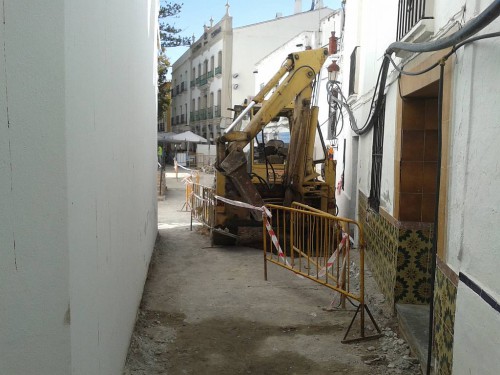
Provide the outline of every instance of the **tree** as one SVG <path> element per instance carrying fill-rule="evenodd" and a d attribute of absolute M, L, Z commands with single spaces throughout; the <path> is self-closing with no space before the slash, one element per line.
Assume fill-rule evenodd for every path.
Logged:
<path fill-rule="evenodd" d="M 167 74 L 170 63 L 169 58 L 165 55 L 163 47 L 159 52 L 158 57 L 158 102 L 157 106 L 158 110 L 158 119 L 162 119 L 165 112 L 166 112 L 170 103 L 170 98 L 169 91 L 171 86 L 167 83 Z"/>
<path fill-rule="evenodd" d="M 160 5 L 159 16 L 160 35 L 161 47 L 158 56 L 158 117 L 160 120 L 170 104 L 170 95 L 167 94 L 170 89 L 170 85 L 167 84 L 167 73 L 170 66 L 170 61 L 165 52 L 168 47 L 173 47 L 190 45 L 192 39 L 179 35 L 183 30 L 176 28 L 173 24 L 168 23 L 168 19 L 176 18 L 181 11 L 183 4 L 169 1 L 162 1 Z"/>
<path fill-rule="evenodd" d="M 181 11 L 183 4 L 169 1 L 162 1 L 159 12 L 160 34 L 161 44 L 163 48 L 170 47 L 185 46 L 191 44 L 191 38 L 177 35 L 183 31 L 177 28 L 173 25 L 167 22 L 167 19 L 174 18 L 178 16 Z"/>

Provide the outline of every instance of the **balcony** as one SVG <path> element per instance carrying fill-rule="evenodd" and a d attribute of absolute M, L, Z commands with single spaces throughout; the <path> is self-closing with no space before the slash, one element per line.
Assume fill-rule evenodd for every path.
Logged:
<path fill-rule="evenodd" d="M 193 112 L 190 112 L 190 120 L 191 122 L 194 121 L 195 117 L 195 112 L 191 111 Z"/>
<path fill-rule="evenodd" d="M 215 71 L 211 70 L 207 72 L 207 78 L 209 79 L 214 77 L 214 72 Z"/>
<path fill-rule="evenodd" d="M 180 124 L 185 124 L 186 122 L 186 116 L 183 114 L 181 114 L 180 117 Z"/>
<path fill-rule="evenodd" d="M 213 107 L 209 107 L 208 109 L 207 107 L 207 117 L 208 119 L 212 119 L 213 117 Z"/>
<path fill-rule="evenodd" d="M 198 121 L 200 120 L 199 111 L 195 111 L 194 114 L 194 121 Z"/>
<path fill-rule="evenodd" d="M 195 82 L 196 86 L 199 86 L 200 82 L 201 76 L 200 76 L 196 78 Z"/>
<path fill-rule="evenodd" d="M 220 106 L 215 106 L 215 117 L 221 117 L 221 110 Z"/>
<path fill-rule="evenodd" d="M 399 0 L 398 10 L 397 33 L 396 39 L 399 41 L 412 42 L 422 42 L 430 39 L 433 33 L 433 20 L 432 13 L 434 0 Z"/>
<path fill-rule="evenodd" d="M 222 68 L 223 67 L 219 66 L 215 68 L 215 75 L 219 75 L 222 74 Z"/>
<path fill-rule="evenodd" d="M 208 83 L 207 74 L 207 73 L 204 74 L 199 77 L 199 82 L 197 83 L 199 86 L 203 86 L 207 84 Z"/>
<path fill-rule="evenodd" d="M 200 120 L 206 120 L 207 116 L 207 112 L 206 108 L 199 110 L 200 114 Z"/>
<path fill-rule="evenodd" d="M 191 80 L 193 81 L 190 81 L 190 86 L 191 88 L 195 87 L 195 80 Z"/>

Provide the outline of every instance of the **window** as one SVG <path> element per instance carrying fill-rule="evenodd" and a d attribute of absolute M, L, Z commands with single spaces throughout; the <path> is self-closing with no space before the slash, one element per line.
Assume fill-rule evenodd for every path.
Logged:
<path fill-rule="evenodd" d="M 383 147 L 384 130 L 385 108 L 385 95 L 382 99 L 382 103 L 381 110 L 377 119 L 375 122 L 373 130 L 372 159 L 371 182 L 370 195 L 368 201 L 371 208 L 377 212 L 379 211 L 381 186 L 382 167 Z"/>
<path fill-rule="evenodd" d="M 358 90 L 358 79 L 359 73 L 357 67 L 358 69 L 359 63 L 359 46 L 355 47 L 350 57 L 350 66 L 349 89 L 349 93 L 348 91 L 349 96 L 355 94 L 357 94 Z"/>

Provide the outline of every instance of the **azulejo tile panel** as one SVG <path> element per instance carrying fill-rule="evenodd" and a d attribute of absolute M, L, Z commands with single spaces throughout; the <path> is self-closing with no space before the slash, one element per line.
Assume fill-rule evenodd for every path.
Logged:
<path fill-rule="evenodd" d="M 455 285 L 447 278 L 441 269 L 437 266 L 436 273 L 436 277 L 434 299 L 434 343 L 435 363 L 436 373 L 443 374 L 451 374 L 453 359 L 454 322 L 455 318 L 455 305 L 457 289 Z"/>
<path fill-rule="evenodd" d="M 412 304 L 428 304 L 432 298 L 430 280 L 433 232 L 432 224 L 420 223 L 391 222 L 383 216 L 370 210 L 367 203 L 367 197 L 359 190 L 358 218 L 363 227 L 367 244 L 367 261 L 379 286 L 392 306 L 397 302 Z M 445 274 L 450 271 L 443 270 L 438 266 L 436 270 L 436 276 L 434 292 L 434 342 L 435 368 L 436 374 L 445 375 L 451 374 L 453 361 L 453 342 L 457 287 L 455 283 Z"/>
<path fill-rule="evenodd" d="M 395 295 L 396 302 L 412 304 L 429 304 L 431 296 L 430 278 L 431 262 L 432 240 L 429 230 L 400 228 L 398 241 L 397 262 L 397 280 L 399 280 L 399 286 Z"/>
<path fill-rule="evenodd" d="M 368 209 L 366 196 L 360 191 L 358 210 L 358 217 L 363 228 L 367 245 L 367 262 L 373 273 L 374 277 L 385 296 L 387 301 L 393 306 L 394 302 L 394 293 L 396 281 L 396 263 L 397 259 L 396 255 L 397 247 L 397 231 L 391 223 L 381 215 Z"/>
<path fill-rule="evenodd" d="M 391 304 L 398 302 L 412 304 L 428 304 L 430 300 L 430 280 L 432 241 L 432 225 L 420 223 L 405 223 L 397 221 L 384 211 L 382 215 L 371 210 L 368 206 L 367 197 L 359 190 L 358 217 L 364 228 L 367 245 L 367 260 L 377 282 Z"/>

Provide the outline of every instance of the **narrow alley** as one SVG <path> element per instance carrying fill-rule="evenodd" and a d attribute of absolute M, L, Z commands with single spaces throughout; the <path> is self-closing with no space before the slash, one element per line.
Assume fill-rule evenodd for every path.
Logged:
<path fill-rule="evenodd" d="M 182 210 L 185 196 L 181 173 L 179 179 L 167 177 L 166 199 L 159 202 L 159 232 L 128 357 L 124 375 L 180 374 L 318 374 L 419 374 L 418 362 L 411 355 L 405 342 L 397 336 L 395 322 L 388 312 L 383 310 L 383 295 L 373 290 L 375 284 L 368 273 L 368 301 L 378 323 L 383 329 L 385 335 L 382 339 L 347 345 L 340 343 L 354 313 L 352 306 L 345 311 L 326 311 L 334 295 L 329 290 L 275 266 L 269 267 L 269 280 L 264 282 L 262 253 L 259 249 L 244 246 L 224 247 L 210 247 L 210 238 L 201 225 L 196 224 L 190 232 L 190 213 Z M 167 176 L 175 176 L 171 171 Z"/>

